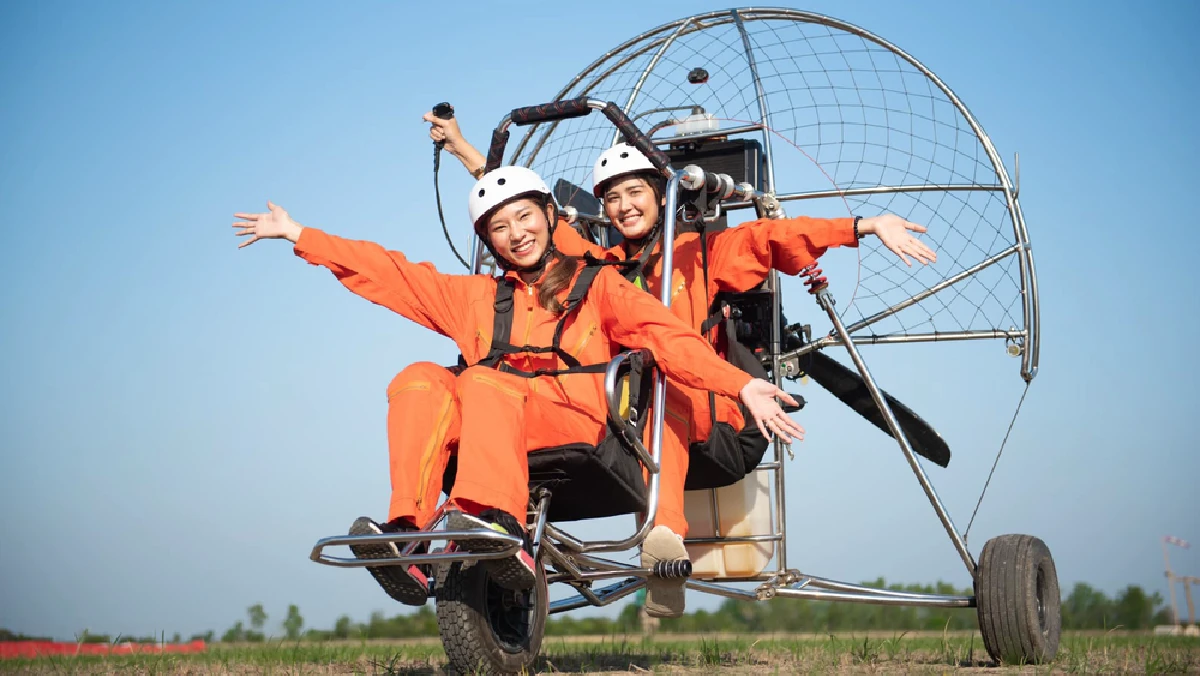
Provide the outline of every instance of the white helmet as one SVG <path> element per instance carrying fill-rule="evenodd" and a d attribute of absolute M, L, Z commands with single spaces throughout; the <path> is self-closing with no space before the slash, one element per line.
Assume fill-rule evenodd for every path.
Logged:
<path fill-rule="evenodd" d="M 593 193 L 596 198 L 602 198 L 603 185 L 611 179 L 628 174 L 649 171 L 653 172 L 657 171 L 653 164 L 641 151 L 626 143 L 622 143 L 608 149 L 601 154 L 594 165 L 593 178 Z"/>
<path fill-rule="evenodd" d="M 518 166 L 504 166 L 487 173 L 476 182 L 471 191 L 468 204 L 469 214 L 474 227 L 479 228 L 481 219 L 497 207 L 517 196 L 529 193 L 540 193 L 550 196 L 551 192 L 544 180 L 535 172 L 527 168 Z"/>

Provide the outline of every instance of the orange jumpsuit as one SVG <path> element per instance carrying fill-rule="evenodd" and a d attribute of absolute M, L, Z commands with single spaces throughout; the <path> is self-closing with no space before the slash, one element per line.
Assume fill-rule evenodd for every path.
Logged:
<path fill-rule="evenodd" d="M 691 232 L 676 235 L 673 257 L 672 313 L 698 331 L 705 320 L 718 292 L 746 292 L 762 284 L 772 268 L 794 276 L 831 248 L 839 246 L 857 246 L 851 217 L 833 219 L 798 217 L 782 219 L 760 219 L 708 235 L 708 289 L 705 288 L 700 234 Z M 664 434 L 663 465 L 683 463 L 684 477 L 686 473 L 689 445 L 708 440 L 712 427 L 707 389 L 690 387 L 687 383 L 668 381 L 666 423 L 670 434 Z M 585 251 L 612 260 L 624 260 L 627 252 L 619 245 L 605 250 L 585 240 L 577 231 L 561 222 L 555 232 L 556 246 L 566 254 L 582 255 Z M 741 431 L 745 423 L 737 398 L 715 393 L 715 419 Z M 651 294 L 659 299 L 662 287 L 661 242 L 648 258 L 644 272 Z M 683 443 L 682 448 L 670 448 L 667 443 Z"/>
<path fill-rule="evenodd" d="M 389 388 L 388 428 L 392 486 L 389 520 L 405 516 L 424 526 L 434 512 L 445 466 L 454 447 L 458 448 L 458 471 L 451 498 L 457 502 L 497 508 L 523 519 L 528 502 L 528 466 L 525 456 L 529 451 L 572 443 L 598 443 L 606 432 L 607 407 L 602 374 L 582 373 L 526 378 L 475 365 L 456 376 L 440 366 L 421 362 L 405 369 Z M 481 275 L 445 275 L 428 263 L 410 263 L 403 255 L 370 242 L 343 239 L 306 227 L 294 247 L 296 254 L 311 263 L 329 268 L 347 289 L 454 340 L 468 364 L 489 354 L 497 279 Z M 735 399 L 751 377 L 719 358 L 706 340 L 609 267 L 597 274 L 588 295 L 567 320 L 560 346 L 583 364 L 607 363 L 622 347 L 648 349 L 671 379 Z M 515 273 L 507 273 L 515 282 L 511 343 L 550 346 L 558 318 L 537 303 L 537 285 L 525 285 Z M 509 366 L 526 371 L 564 368 L 553 354 L 519 354 L 504 357 Z M 673 528 L 683 519 L 681 499 L 679 515 L 663 514 Z M 569 285 L 558 300 L 565 300 Z"/>

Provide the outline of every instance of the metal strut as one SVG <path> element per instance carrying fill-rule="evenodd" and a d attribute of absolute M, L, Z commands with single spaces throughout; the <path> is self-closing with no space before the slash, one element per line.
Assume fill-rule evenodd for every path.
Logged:
<path fill-rule="evenodd" d="M 894 414 L 879 390 L 849 333 L 834 308 L 835 302 L 829 290 L 826 278 L 821 276 L 821 270 L 813 264 L 800 271 L 801 276 L 806 277 L 805 283 L 821 308 L 825 310 L 863 379 L 874 402 L 881 412 L 892 435 L 895 438 L 971 576 L 975 578 L 977 566 L 964 541 L 958 532 L 896 420 Z"/>

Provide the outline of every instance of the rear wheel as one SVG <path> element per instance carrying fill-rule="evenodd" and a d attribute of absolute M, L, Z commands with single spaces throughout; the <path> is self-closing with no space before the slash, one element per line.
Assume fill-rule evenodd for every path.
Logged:
<path fill-rule="evenodd" d="M 491 580 L 484 565 L 477 563 L 464 567 L 464 563 L 454 563 L 446 569 L 446 574 L 437 580 L 436 603 L 439 632 L 452 669 L 464 674 L 506 674 L 532 670 L 533 664 L 540 650 L 548 612 L 548 596 L 544 570 L 538 567 L 537 580 L 532 589 L 518 592 L 504 589 Z"/>
<path fill-rule="evenodd" d="M 1001 535 L 986 542 L 979 560 L 975 585 L 980 629 L 984 645 L 993 659 L 1013 664 L 1040 664 L 1052 661 L 1058 650 L 1061 628 L 1060 595 L 1055 566 L 1048 547 L 1038 538 L 1027 535 Z"/>

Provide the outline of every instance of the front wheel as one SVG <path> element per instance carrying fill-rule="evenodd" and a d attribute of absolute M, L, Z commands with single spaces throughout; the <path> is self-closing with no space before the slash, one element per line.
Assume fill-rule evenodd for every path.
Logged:
<path fill-rule="evenodd" d="M 462 674 L 507 674 L 533 671 L 533 664 L 540 651 L 548 612 L 548 593 L 544 570 L 539 565 L 533 589 L 518 592 L 505 589 L 491 581 L 485 566 L 480 563 L 465 566 L 460 562 L 451 565 L 437 582 L 436 603 L 439 632 L 452 669 Z"/>
<path fill-rule="evenodd" d="M 975 584 L 980 629 L 984 645 L 992 659 L 1013 664 L 1042 664 L 1053 660 L 1058 650 L 1061 628 L 1060 593 L 1055 566 L 1048 547 L 1034 536 L 1009 534 L 996 537 L 986 543 L 979 559 Z"/>

